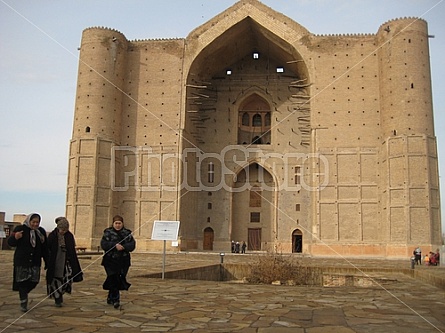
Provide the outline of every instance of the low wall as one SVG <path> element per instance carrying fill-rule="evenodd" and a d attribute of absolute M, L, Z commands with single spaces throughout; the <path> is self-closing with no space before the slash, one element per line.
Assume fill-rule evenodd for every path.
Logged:
<path fill-rule="evenodd" d="M 171 279 L 197 280 L 214 281 L 227 281 L 221 278 L 225 275 L 221 272 L 225 271 L 224 266 L 225 265 L 217 264 L 213 265 L 186 269 L 171 271 L 164 272 L 164 278 Z M 162 278 L 162 272 L 158 273 L 143 275 L 143 277 L 152 278 Z"/>
<path fill-rule="evenodd" d="M 315 267 L 309 267 L 312 271 L 311 276 L 313 280 L 308 282 L 308 285 L 317 285 L 319 286 L 329 284 L 328 280 L 341 280 L 341 276 L 345 277 L 345 281 L 355 281 L 367 276 L 367 274 L 379 274 L 388 275 L 401 273 L 410 277 L 445 290 L 445 276 L 431 273 L 426 270 L 387 268 L 377 268 L 333 267 L 326 266 L 322 267 Z M 171 279 L 199 280 L 212 281 L 240 281 L 250 275 L 250 266 L 246 264 L 216 264 L 214 265 L 164 272 L 164 278 Z M 162 278 L 162 273 L 145 274 L 143 277 L 152 278 Z"/>
<path fill-rule="evenodd" d="M 440 275 L 431 274 L 433 273 L 424 270 L 420 271 L 421 270 L 410 270 L 411 276 L 416 279 L 442 289 L 445 290 L 445 274 Z"/>

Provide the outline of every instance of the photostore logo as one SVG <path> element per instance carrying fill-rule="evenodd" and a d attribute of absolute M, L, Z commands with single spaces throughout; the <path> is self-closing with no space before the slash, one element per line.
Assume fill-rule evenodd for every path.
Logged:
<path fill-rule="evenodd" d="M 111 154 L 111 188 L 115 191 L 126 191 L 131 189 L 139 191 L 205 191 L 209 192 L 223 190 L 231 192 L 239 192 L 260 187 L 265 191 L 299 191 L 303 189 L 309 191 L 318 191 L 326 187 L 329 181 L 329 165 L 328 160 L 324 155 L 315 153 L 288 153 L 282 154 L 271 152 L 256 148 L 235 145 L 226 147 L 219 153 L 207 153 L 197 148 L 187 148 L 180 153 L 159 151 L 149 147 L 113 146 Z"/>

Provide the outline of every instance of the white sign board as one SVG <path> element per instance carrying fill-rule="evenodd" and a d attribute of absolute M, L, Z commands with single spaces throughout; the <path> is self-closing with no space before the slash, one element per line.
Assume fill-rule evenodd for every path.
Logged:
<path fill-rule="evenodd" d="M 179 227 L 180 222 L 178 221 L 160 221 L 156 220 L 154 222 L 151 239 L 154 240 L 175 241 L 178 239 Z"/>

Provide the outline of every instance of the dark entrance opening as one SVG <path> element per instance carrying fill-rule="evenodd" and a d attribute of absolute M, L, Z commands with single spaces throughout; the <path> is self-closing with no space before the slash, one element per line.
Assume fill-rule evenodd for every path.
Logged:
<path fill-rule="evenodd" d="M 294 231 L 292 235 L 292 252 L 295 253 L 302 253 L 303 245 L 303 237 L 302 232 L 298 229 Z"/>

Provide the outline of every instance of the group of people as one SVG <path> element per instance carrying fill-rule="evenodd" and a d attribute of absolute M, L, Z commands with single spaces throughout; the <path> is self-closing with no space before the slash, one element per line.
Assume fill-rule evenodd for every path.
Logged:
<path fill-rule="evenodd" d="M 69 221 L 64 217 L 57 217 L 55 220 L 56 228 L 47 235 L 46 231 L 40 226 L 41 216 L 35 212 L 28 215 L 22 225 L 16 226 L 8 238 L 8 245 L 15 248 L 13 263 L 13 281 L 12 290 L 19 292 L 20 308 L 23 312 L 28 312 L 28 294 L 39 284 L 41 268 L 43 260 L 46 277 L 47 295 L 54 300 L 56 307 L 61 307 L 63 303 L 63 294 L 72 292 L 72 282 L 83 282 L 83 274 L 76 251 L 76 245 L 74 236 L 69 230 Z M 130 253 L 135 249 L 136 243 L 131 230 L 124 228 L 124 221 L 122 216 L 117 215 L 113 217 L 112 225 L 104 230 L 101 242 L 101 246 L 104 252 L 101 264 L 103 265 L 107 276 L 102 288 L 108 291 L 107 302 L 116 308 L 120 308 L 120 290 L 127 290 L 131 285 L 126 279 L 131 263 Z"/>
<path fill-rule="evenodd" d="M 244 240 L 241 245 L 239 241 L 236 242 L 232 240 L 231 245 L 231 252 L 234 253 L 243 253 L 243 255 L 246 251 L 247 244 L 246 244 Z"/>
<path fill-rule="evenodd" d="M 430 251 L 428 255 L 425 255 L 423 260 L 424 260 L 425 265 L 434 266 L 436 266 L 440 264 L 440 253 L 439 249 L 437 249 L 435 254 L 434 252 Z M 413 252 L 414 260 L 417 265 L 421 265 L 422 263 L 422 252 L 420 247 L 416 247 Z"/>
<path fill-rule="evenodd" d="M 426 255 L 424 260 L 426 265 L 432 266 L 436 266 L 440 264 L 440 253 L 438 249 L 435 254 L 434 252 L 430 251 L 427 257 Z"/>

